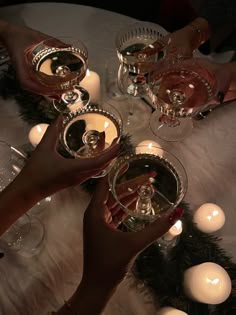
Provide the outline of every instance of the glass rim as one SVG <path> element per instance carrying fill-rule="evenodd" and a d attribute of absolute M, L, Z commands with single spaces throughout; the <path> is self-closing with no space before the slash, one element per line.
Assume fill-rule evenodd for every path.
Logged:
<path fill-rule="evenodd" d="M 72 112 L 70 112 L 64 116 L 63 125 L 60 135 L 60 140 L 62 144 L 65 149 L 72 157 L 77 158 L 89 158 L 87 157 L 79 156 L 71 149 L 69 147 L 66 140 L 66 129 L 71 122 L 76 118 L 85 114 L 95 113 L 109 118 L 114 124 L 118 134 L 118 140 L 121 138 L 123 129 L 122 128 L 122 120 L 117 119 L 117 117 L 111 113 L 104 109 L 100 108 L 95 108 L 91 106 L 87 105 L 86 107 Z M 110 149 L 110 145 L 109 147 L 102 151 L 103 152 Z M 96 157 L 96 155 L 93 156 Z"/>
<path fill-rule="evenodd" d="M 152 148 L 155 148 L 163 154 L 145 152 L 143 153 L 136 153 L 136 149 L 142 147 L 147 149 L 147 145 L 137 145 L 133 147 L 135 151 L 132 155 L 126 154 L 123 156 L 119 156 L 114 162 L 114 164 L 111 170 L 108 174 L 108 180 L 109 188 L 113 196 L 121 208 L 129 215 L 138 219 L 151 221 L 157 218 L 159 215 L 143 215 L 141 214 L 135 215 L 134 211 L 125 206 L 120 202 L 119 198 L 116 193 L 114 188 L 114 179 L 115 175 L 113 173 L 115 166 L 120 164 L 120 167 L 117 168 L 115 173 L 117 173 L 121 170 L 123 165 L 125 165 L 125 162 L 129 162 L 130 157 L 144 154 L 149 155 L 154 155 L 165 161 L 174 171 L 177 175 L 180 182 L 181 189 L 172 205 L 169 207 L 167 211 L 171 210 L 178 206 L 185 196 L 187 192 L 188 186 L 188 178 L 186 170 L 182 162 L 172 153 L 162 148 L 152 144 Z M 168 155 L 173 158 L 175 162 L 169 161 L 168 159 Z M 178 163 L 178 167 L 174 166 L 176 161 Z M 179 167 L 181 168 L 181 171 L 178 171 Z M 164 156 L 167 155 L 167 157 Z"/>

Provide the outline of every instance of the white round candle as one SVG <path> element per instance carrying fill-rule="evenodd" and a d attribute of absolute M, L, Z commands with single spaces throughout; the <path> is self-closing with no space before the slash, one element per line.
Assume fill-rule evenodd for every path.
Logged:
<path fill-rule="evenodd" d="M 182 232 L 182 222 L 183 221 L 179 220 L 169 229 L 169 231 L 163 235 L 163 239 L 169 241 L 173 239 L 177 236 L 181 234 Z"/>
<path fill-rule="evenodd" d="M 172 307 L 163 307 L 159 309 L 157 313 L 157 315 L 188 315 L 187 313 Z"/>
<path fill-rule="evenodd" d="M 211 262 L 207 262 L 199 265 L 194 266 L 186 270 L 184 274 L 184 289 L 187 296 L 192 299 L 201 303 L 210 304 L 219 304 L 224 302 L 229 296 L 231 292 L 232 286 L 231 280 L 227 272 L 219 265 Z"/>
<path fill-rule="evenodd" d="M 100 79 L 99 75 L 95 72 L 88 69 L 86 73 L 86 75 L 84 79 L 80 82 L 80 86 L 87 90 L 90 95 L 90 102 L 93 103 L 99 103 L 101 100 L 101 88 Z"/>
<path fill-rule="evenodd" d="M 50 124 L 41 123 L 43 124 L 38 124 L 32 127 L 29 132 L 28 137 L 31 144 L 35 147 L 36 147 L 41 140 L 49 125 Z"/>
<path fill-rule="evenodd" d="M 218 205 L 211 203 L 206 203 L 199 207 L 195 212 L 193 218 L 194 224 L 195 222 L 199 230 L 203 231 L 205 233 L 211 233 L 221 229 L 225 222 L 225 215 L 223 211 Z"/>
<path fill-rule="evenodd" d="M 160 145 L 156 142 L 152 140 L 144 140 L 137 145 L 136 149 L 136 153 L 148 153 L 146 152 L 153 154 L 157 154 L 161 156 L 162 156 L 163 152 Z"/>

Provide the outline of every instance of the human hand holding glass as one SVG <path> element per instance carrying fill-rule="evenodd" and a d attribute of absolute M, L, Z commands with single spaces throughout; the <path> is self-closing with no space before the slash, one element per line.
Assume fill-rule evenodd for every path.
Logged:
<path fill-rule="evenodd" d="M 86 76 L 88 53 L 87 48 L 81 41 L 68 37 L 59 37 L 58 39 L 52 38 L 47 39 L 29 48 L 25 52 L 25 57 L 29 66 L 34 70 L 34 76 L 38 79 L 39 83 L 51 90 L 50 94 L 47 94 L 42 91 L 46 96 L 52 97 L 54 106 L 59 112 L 63 112 L 69 109 L 71 105 L 78 104 L 78 107 L 82 107 L 87 105 L 89 101 L 89 93 L 77 84 Z"/>
<path fill-rule="evenodd" d="M 153 146 L 151 148 L 147 145 L 139 146 L 136 147 L 124 156 L 117 159 L 112 168 L 109 174 L 109 185 L 115 199 L 120 206 L 129 216 L 125 223 L 130 230 L 139 230 L 141 229 L 163 213 L 175 208 L 184 197 L 187 187 L 187 177 L 183 166 L 179 160 L 172 154 L 160 148 Z M 148 179 L 136 189 L 136 192 L 138 197 L 136 203 L 129 206 L 124 205 L 120 199 L 118 194 L 120 185 L 123 184 L 128 194 L 134 189 L 126 183 L 132 183 L 132 179 L 140 178 L 138 176 L 144 176 Z"/>
<path fill-rule="evenodd" d="M 199 58 L 192 58 L 188 59 L 180 58 L 181 59 L 167 60 L 163 61 L 156 64 L 149 76 L 150 94 L 153 104 L 157 105 L 157 110 L 153 113 L 150 122 L 151 129 L 156 136 L 168 141 L 175 141 L 182 140 L 191 133 L 192 127 L 192 121 L 185 117 L 193 117 L 198 113 L 206 108 L 212 101 L 216 97 L 219 90 L 219 77 L 215 71 L 209 67 L 209 63 L 203 59 Z"/>

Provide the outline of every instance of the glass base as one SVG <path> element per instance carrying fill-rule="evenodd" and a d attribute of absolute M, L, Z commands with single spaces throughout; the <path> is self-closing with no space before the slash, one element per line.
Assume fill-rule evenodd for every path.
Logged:
<path fill-rule="evenodd" d="M 148 104 L 147 106 L 146 102 L 139 98 L 131 97 L 127 97 L 125 98 L 123 97 L 119 99 L 118 98 L 114 101 L 116 104 L 116 108 L 119 112 L 121 116 L 123 123 L 123 129 L 125 133 L 134 133 L 135 131 L 142 130 L 145 128 L 148 128 L 148 123 L 150 119 L 152 111 L 152 109 Z"/>
<path fill-rule="evenodd" d="M 4 234 L 2 238 L 12 250 L 16 251 L 20 255 L 26 257 L 31 257 L 39 253 L 42 247 L 45 233 L 44 225 L 38 219 L 27 216 L 29 215 L 24 215 Z"/>
<path fill-rule="evenodd" d="M 18 254 L 25 257 L 31 257 L 38 254 L 41 250 L 42 249 L 45 232 L 44 226 L 41 222 L 41 221 L 35 218 L 31 218 L 31 225 L 29 234 L 21 241 L 21 245 L 18 251 Z"/>
<path fill-rule="evenodd" d="M 193 124 L 191 118 L 171 118 L 161 113 L 160 111 L 156 110 L 152 115 L 150 121 L 150 128 L 154 134 L 155 135 L 159 138 L 166 141 L 180 141 L 191 135 L 193 127 Z"/>

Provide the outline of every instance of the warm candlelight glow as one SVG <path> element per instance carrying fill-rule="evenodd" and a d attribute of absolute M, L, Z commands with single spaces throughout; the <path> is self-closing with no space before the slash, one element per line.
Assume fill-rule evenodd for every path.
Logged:
<path fill-rule="evenodd" d="M 28 136 L 30 142 L 35 148 L 41 140 L 49 125 L 47 124 L 42 123 L 34 126 L 30 129 Z"/>
<path fill-rule="evenodd" d="M 156 315 L 188 315 L 188 314 L 182 311 L 172 307 L 161 307 L 163 308 L 159 309 Z"/>
<path fill-rule="evenodd" d="M 163 237 L 164 240 L 171 240 L 175 237 L 181 234 L 182 232 L 182 221 L 180 220 L 178 220 L 169 230 Z"/>
<path fill-rule="evenodd" d="M 219 304 L 224 302 L 229 296 L 231 292 L 232 287 L 231 280 L 226 270 L 219 265 L 211 262 L 207 262 L 199 265 L 194 266 L 186 270 L 184 276 L 184 285 L 185 293 L 191 298 L 201 303 L 212 304 Z"/>
<path fill-rule="evenodd" d="M 88 69 L 87 69 L 85 78 L 80 82 L 80 86 L 87 90 L 90 96 L 90 99 L 91 103 L 99 103 L 101 100 L 101 88 L 100 79 L 99 75 L 95 72 Z"/>
<path fill-rule="evenodd" d="M 163 152 L 163 150 L 161 148 L 160 144 L 152 140 L 144 140 L 138 144 L 136 149 L 136 153 L 146 153 L 157 154 L 161 156 L 162 156 Z"/>

